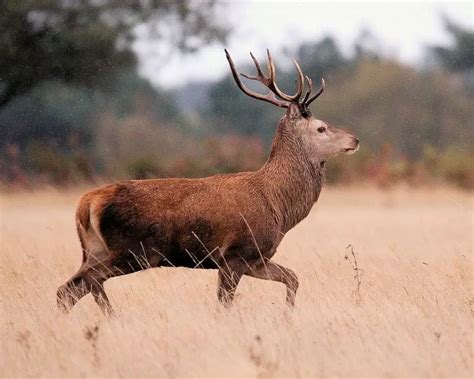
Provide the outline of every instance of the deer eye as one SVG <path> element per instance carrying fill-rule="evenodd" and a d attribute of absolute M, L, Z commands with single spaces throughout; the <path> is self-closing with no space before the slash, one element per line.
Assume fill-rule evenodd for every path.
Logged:
<path fill-rule="evenodd" d="M 326 130 L 326 128 L 324 127 L 320 127 L 316 130 L 320 133 L 324 133 Z"/>

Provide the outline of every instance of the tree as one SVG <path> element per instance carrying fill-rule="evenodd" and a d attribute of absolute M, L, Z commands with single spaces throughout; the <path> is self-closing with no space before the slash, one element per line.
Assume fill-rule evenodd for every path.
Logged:
<path fill-rule="evenodd" d="M 330 36 L 327 36 L 318 41 L 304 43 L 297 49 L 296 56 L 298 61 L 304 69 L 305 73 L 311 77 L 317 82 L 324 76 L 326 76 L 331 72 L 343 68 L 347 62 L 334 39 Z"/>
<path fill-rule="evenodd" d="M 38 84 L 46 80 L 53 80 L 84 85 L 90 87 L 107 86 L 116 71 L 135 65 L 135 57 L 131 49 L 135 34 L 135 27 L 143 23 L 150 32 L 155 32 L 154 36 L 161 38 L 160 30 L 165 27 L 175 39 L 173 43 L 176 48 L 185 51 L 193 51 L 203 44 L 216 40 L 222 40 L 226 34 L 226 29 L 219 24 L 215 15 L 216 8 L 214 1 L 202 2 L 194 6 L 190 0 L 169 1 L 153 0 L 144 1 L 94 0 L 19 0 L 2 2 L 0 16 L 0 108 L 6 105 L 16 96 L 26 93 Z"/>
<path fill-rule="evenodd" d="M 452 46 L 434 46 L 430 49 L 434 55 L 436 60 L 446 69 L 453 72 L 466 72 L 474 69 L 474 32 L 471 30 L 456 24 L 445 16 L 444 20 L 444 24 L 453 41 Z"/>
<path fill-rule="evenodd" d="M 354 42 L 354 52 L 355 54 L 354 59 L 356 62 L 359 61 L 369 60 L 374 61 L 380 60 L 381 46 L 380 41 L 376 37 L 370 30 L 366 28 L 362 28 L 358 34 Z"/>
<path fill-rule="evenodd" d="M 213 126 L 215 132 L 234 134 L 246 136 L 260 136 L 269 142 L 274 133 L 276 123 L 281 114 L 281 109 L 275 107 L 265 102 L 259 101 L 244 95 L 238 88 L 232 78 L 227 77 L 212 85 L 209 91 L 209 106 L 206 112 L 209 120 L 208 124 Z M 265 93 L 265 90 L 259 85 L 253 85 L 253 83 L 247 83 L 250 88 Z M 243 71 L 241 72 L 252 73 L 252 68 Z"/>

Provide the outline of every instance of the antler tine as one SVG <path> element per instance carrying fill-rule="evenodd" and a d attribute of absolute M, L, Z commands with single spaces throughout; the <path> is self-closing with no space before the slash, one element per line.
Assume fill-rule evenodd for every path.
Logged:
<path fill-rule="evenodd" d="M 268 88 L 270 92 L 264 95 L 249 89 L 243 84 L 241 80 L 230 55 L 225 48 L 226 56 L 230 66 L 232 74 L 237 85 L 244 93 L 251 97 L 269 102 L 280 107 L 287 108 L 291 102 L 296 102 L 301 106 L 306 107 L 320 95 L 324 89 L 324 79 L 322 82 L 322 86 L 317 94 L 309 99 L 312 89 L 312 82 L 310 78 L 304 75 L 297 61 L 293 59 L 297 73 L 297 87 L 294 95 L 289 95 L 280 90 L 276 82 L 276 68 L 269 50 L 267 48 L 267 57 L 268 77 L 264 74 L 257 59 L 250 51 L 250 55 L 255 65 L 258 75 L 252 76 L 246 74 L 240 73 L 245 78 L 258 81 Z M 308 88 L 301 104 L 300 100 L 304 90 L 305 84 L 305 79 L 308 84 Z"/>
<path fill-rule="evenodd" d="M 276 69 L 271 55 L 269 49 L 267 49 L 267 63 L 268 69 L 270 76 L 271 83 L 275 83 L 276 77 Z"/>
<path fill-rule="evenodd" d="M 305 106 L 307 107 L 317 98 L 322 94 L 325 88 L 325 82 L 323 78 L 321 80 L 321 86 L 318 92 L 306 101 L 304 103 Z"/>
<path fill-rule="evenodd" d="M 279 107 L 288 108 L 290 102 L 277 99 L 273 90 L 265 83 L 267 78 L 265 78 L 255 58 L 251 53 L 252 58 L 256 64 L 257 68 L 258 75 L 255 77 L 250 77 L 246 75 L 240 74 L 252 80 L 259 80 L 270 89 L 269 93 L 265 95 L 255 92 L 247 88 L 242 82 L 237 72 L 233 61 L 227 49 L 225 49 L 226 57 L 229 63 L 233 77 L 238 87 L 246 94 L 251 97 L 271 103 Z"/>
<path fill-rule="evenodd" d="M 258 75 L 262 77 L 264 77 L 264 75 L 261 69 L 258 61 L 255 57 L 251 51 L 250 54 L 250 55 L 256 67 Z"/>
<path fill-rule="evenodd" d="M 304 106 L 308 99 L 311 93 L 312 89 L 312 79 L 307 76 L 305 76 L 306 82 L 307 80 L 308 88 L 302 102 L 303 107 Z"/>
<path fill-rule="evenodd" d="M 252 80 L 256 80 L 260 81 L 263 84 L 267 86 L 268 79 L 267 81 L 267 79 L 263 73 L 259 64 L 257 60 L 254 55 L 250 51 L 250 55 L 255 65 L 257 70 L 257 74 L 256 76 L 252 76 L 241 73 L 239 74 L 246 78 Z"/>
<path fill-rule="evenodd" d="M 271 55 L 267 63 L 268 70 L 269 76 L 265 76 L 260 66 L 258 61 L 252 53 L 250 52 L 251 57 L 254 63 L 257 70 L 257 75 L 253 76 L 241 73 L 240 75 L 250 80 L 258 81 L 268 88 L 277 95 L 284 100 L 288 100 L 284 96 L 280 96 L 277 91 L 275 91 L 273 84 L 275 80 L 275 68 L 271 59 Z M 269 54 L 268 49 L 267 50 L 267 54 Z"/>
<path fill-rule="evenodd" d="M 276 83 L 276 69 L 271 55 L 268 48 L 267 51 L 268 65 L 270 76 L 270 82 L 268 86 L 272 91 L 276 93 L 276 95 L 285 100 L 290 102 L 294 101 L 298 101 L 301 96 L 303 90 L 304 84 L 304 79 L 302 71 L 299 65 L 296 60 L 293 60 L 295 64 L 297 71 L 298 75 L 297 80 L 297 89 L 296 94 L 292 96 L 287 94 L 280 90 Z"/>
<path fill-rule="evenodd" d="M 297 79 L 298 81 L 296 94 L 294 96 L 295 100 L 299 100 L 300 96 L 301 97 L 304 87 L 304 76 L 300 66 L 299 65 L 298 63 L 294 58 L 293 61 L 296 67 L 298 75 Z"/>

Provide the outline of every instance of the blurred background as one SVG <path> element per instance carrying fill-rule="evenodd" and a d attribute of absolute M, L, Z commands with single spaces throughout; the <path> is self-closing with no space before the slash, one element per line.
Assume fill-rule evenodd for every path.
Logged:
<path fill-rule="evenodd" d="M 228 48 L 241 72 L 254 73 L 248 51 L 252 50 L 263 64 L 266 47 L 270 48 L 277 65 L 279 86 L 290 92 L 294 89 L 295 74 L 290 58 L 297 58 L 306 74 L 318 83 L 324 76 L 327 90 L 312 106 L 313 114 L 318 118 L 352 131 L 363 141 L 359 153 L 330 162 L 327 179 L 330 184 L 369 183 L 386 188 L 399 183 L 421 186 L 449 185 L 468 190 L 474 189 L 473 105 L 474 89 L 474 36 L 472 20 L 472 3 L 370 3 L 249 1 L 243 2 L 200 1 L 30 0 L 1 1 L 0 21 L 0 185 L 3 189 L 30 188 L 47 185 L 64 186 L 137 178 L 183 176 L 194 177 L 259 168 L 266 160 L 277 122 L 283 113 L 281 109 L 245 96 L 235 85 L 229 71 L 223 49 Z"/>

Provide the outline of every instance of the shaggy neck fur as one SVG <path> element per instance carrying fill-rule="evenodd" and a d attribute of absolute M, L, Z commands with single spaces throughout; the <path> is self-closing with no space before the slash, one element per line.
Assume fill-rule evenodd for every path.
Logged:
<path fill-rule="evenodd" d="M 300 136 L 295 129 L 295 122 L 284 117 L 280 122 L 272 146 L 270 157 L 264 166 L 256 173 L 259 178 L 263 179 L 263 190 L 282 233 L 286 233 L 308 215 L 313 205 L 317 200 L 321 191 L 324 177 L 324 164 L 319 163 L 314 165 L 305 152 L 304 146 Z"/>

